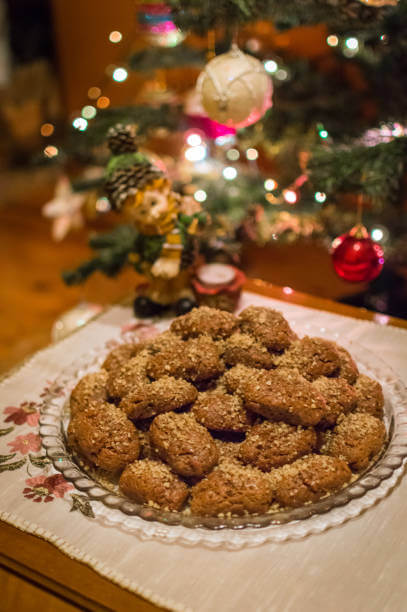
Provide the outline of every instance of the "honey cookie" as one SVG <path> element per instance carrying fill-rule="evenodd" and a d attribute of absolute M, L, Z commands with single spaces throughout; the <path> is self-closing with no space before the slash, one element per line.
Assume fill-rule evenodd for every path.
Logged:
<path fill-rule="evenodd" d="M 247 431 L 253 422 L 254 418 L 252 414 L 243 405 L 242 401 L 238 396 L 228 394 L 216 388 L 214 391 L 200 392 L 198 397 L 191 410 L 196 420 L 210 430 L 220 431 L 243 432 Z"/>
<path fill-rule="evenodd" d="M 281 313 L 270 308 L 250 306 L 241 312 L 238 318 L 240 330 L 252 336 L 260 342 L 271 351 L 280 352 L 288 348 L 297 337 Z"/>
<path fill-rule="evenodd" d="M 150 354 L 144 350 L 124 364 L 119 370 L 114 370 L 109 373 L 107 384 L 107 389 L 109 397 L 118 400 L 132 392 L 138 390 L 142 392 L 150 381 L 146 373 L 146 364 Z"/>
<path fill-rule="evenodd" d="M 203 334 L 207 335 L 216 340 L 226 338 L 231 335 L 237 327 L 237 320 L 233 315 L 223 310 L 202 306 L 193 309 L 188 313 L 175 319 L 170 326 L 171 331 L 185 339 L 191 338 L 195 338 Z"/>
<path fill-rule="evenodd" d="M 73 416 L 86 408 L 92 400 L 96 400 L 107 401 L 108 397 L 107 390 L 108 373 L 103 369 L 96 372 L 87 374 L 77 383 L 70 396 L 70 409 L 72 417 Z"/>
<path fill-rule="evenodd" d="M 340 378 L 344 378 L 350 385 L 354 384 L 359 374 L 357 366 L 350 354 L 346 349 L 336 344 L 335 345 L 335 349 L 339 355 L 340 365 L 338 375 Z"/>
<path fill-rule="evenodd" d="M 342 417 L 332 431 L 327 432 L 321 450 L 324 454 L 340 458 L 347 462 L 352 470 L 356 471 L 360 471 L 367 467 L 370 462 L 382 447 L 386 436 L 386 431 L 383 422 L 369 414 L 365 413 L 352 413 Z"/>
<path fill-rule="evenodd" d="M 353 387 L 348 384 L 345 378 L 334 378 L 320 377 L 312 383 L 314 387 L 320 394 L 324 398 L 326 405 L 325 411 L 319 425 L 323 427 L 330 427 L 334 425 L 340 415 L 349 413 L 356 405 L 357 396 Z"/>
<path fill-rule="evenodd" d="M 132 391 L 123 397 L 118 406 L 132 419 L 146 419 L 164 412 L 184 408 L 194 402 L 198 395 L 196 388 L 191 384 L 184 380 L 168 376 L 164 376 L 161 378 L 148 384 L 137 387 Z"/>
<path fill-rule="evenodd" d="M 217 447 L 207 429 L 198 423 L 191 414 L 179 414 L 172 412 L 168 412 L 155 417 L 150 428 L 150 438 L 153 448 L 164 461 L 178 474 L 185 477 L 201 477 L 208 473 L 218 462 L 219 454 Z"/>
<path fill-rule="evenodd" d="M 382 388 L 379 382 L 372 379 L 365 375 L 360 375 L 358 378 L 354 387 L 355 389 L 357 401 L 356 402 L 356 412 L 366 413 L 381 419 L 383 416 L 384 398 Z"/>
<path fill-rule="evenodd" d="M 274 468 L 290 463 L 302 456 L 311 453 L 316 444 L 316 436 L 315 431 L 311 428 L 304 428 L 300 426 L 294 426 L 281 422 L 270 422 L 266 421 L 262 423 L 254 426 L 247 435 L 245 441 L 240 445 L 239 458 L 246 464 L 250 464 L 262 470 L 267 472 Z"/>
<path fill-rule="evenodd" d="M 269 369 L 273 367 L 273 359 L 266 347 L 249 334 L 239 332 L 233 334 L 226 340 L 222 343 L 221 350 L 221 355 L 225 363 L 229 366 L 234 366 L 238 364 L 242 364 L 251 367 Z"/>
<path fill-rule="evenodd" d="M 147 374 L 155 380 L 165 375 L 183 378 L 191 382 L 196 382 L 196 383 L 210 379 L 220 375 L 224 368 L 219 356 L 217 347 L 214 341 L 208 336 L 202 336 L 184 341 L 179 338 L 174 339 L 160 348 L 156 348 L 153 354 L 149 356 L 146 367 Z"/>
<path fill-rule="evenodd" d="M 285 353 L 275 359 L 276 365 L 297 370 L 306 378 L 311 381 L 321 376 L 332 376 L 339 373 L 341 363 L 339 355 L 333 343 L 322 338 L 304 336 L 306 337 L 293 343 Z"/>
<path fill-rule="evenodd" d="M 78 413 L 71 419 L 68 430 L 69 442 L 79 451 L 95 466 L 105 471 L 113 473 L 122 470 L 125 466 L 139 457 L 140 447 L 139 439 L 137 430 L 120 409 L 114 405 L 101 401 L 97 402 L 93 401 L 85 411 Z"/>
<path fill-rule="evenodd" d="M 233 515 L 261 514 L 266 512 L 271 502 L 271 488 L 267 477 L 261 471 L 249 466 L 243 466 L 237 462 L 226 459 L 204 479 L 191 489 L 191 500 L 190 505 L 192 514 L 207 516 L 229 517 Z"/>
<path fill-rule="evenodd" d="M 165 510 L 176 511 L 180 511 L 188 496 L 188 487 L 177 475 L 173 473 L 169 467 L 160 460 L 143 459 L 132 463 L 126 467 L 121 475 L 119 482 L 119 487 L 123 494 L 139 503 L 158 507 Z"/>
<path fill-rule="evenodd" d="M 117 371 L 126 363 L 132 358 L 136 356 L 140 352 L 145 349 L 147 343 L 142 342 L 138 343 L 130 343 L 122 344 L 110 351 L 102 365 L 102 368 L 109 372 Z"/>
<path fill-rule="evenodd" d="M 245 406 L 254 412 L 274 421 L 283 421 L 290 424 L 308 426 L 316 425 L 322 418 L 326 409 L 325 401 L 319 392 L 304 378 L 295 370 L 280 368 L 271 371 L 259 370 L 253 370 L 251 379 L 240 387 Z"/>
<path fill-rule="evenodd" d="M 276 502 L 285 507 L 299 507 L 310 502 L 315 502 L 326 495 L 339 490 L 351 479 L 352 474 L 346 462 L 336 457 L 312 454 L 275 470 L 270 475 L 271 486 Z"/>

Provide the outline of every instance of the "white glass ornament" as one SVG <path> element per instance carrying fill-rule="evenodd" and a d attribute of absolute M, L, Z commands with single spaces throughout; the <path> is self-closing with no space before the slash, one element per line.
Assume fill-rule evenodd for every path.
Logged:
<path fill-rule="evenodd" d="M 273 89 L 271 80 L 260 61 L 253 57 L 243 52 L 234 44 L 229 52 L 217 56 L 210 61 L 198 78 L 197 87 L 204 108 L 210 118 L 222 124 L 236 128 L 241 128 L 252 124 L 259 120 L 265 112 L 272 104 L 271 98 Z"/>

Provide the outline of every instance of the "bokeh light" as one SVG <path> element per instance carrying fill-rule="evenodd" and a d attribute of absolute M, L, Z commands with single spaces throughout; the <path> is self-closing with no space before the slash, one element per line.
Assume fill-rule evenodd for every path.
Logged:
<path fill-rule="evenodd" d="M 45 123 L 41 126 L 40 131 L 40 132 L 43 137 L 47 137 L 51 136 L 54 132 L 55 129 L 53 124 L 49 123 Z"/>
<path fill-rule="evenodd" d="M 110 106 L 110 100 L 109 98 L 105 96 L 101 96 L 97 101 L 96 104 L 99 109 L 104 109 Z"/>
<path fill-rule="evenodd" d="M 234 180 L 237 176 L 237 169 L 231 166 L 228 166 L 224 168 L 222 172 L 223 176 L 226 180 Z"/>
<path fill-rule="evenodd" d="M 126 80 L 128 76 L 128 73 L 126 69 L 122 67 L 120 67 L 115 69 L 112 76 L 114 81 L 118 82 L 122 82 Z"/>
<path fill-rule="evenodd" d="M 109 35 L 109 41 L 113 43 L 119 43 L 122 39 L 123 37 L 121 32 L 119 31 L 111 31 Z"/>
<path fill-rule="evenodd" d="M 204 190 L 200 189 L 194 193 L 194 197 L 196 201 L 201 202 L 202 202 L 206 201 L 207 197 L 207 193 Z"/>
<path fill-rule="evenodd" d="M 88 89 L 88 97 L 91 99 L 97 99 L 101 94 L 102 93 L 100 88 L 98 87 L 93 86 Z"/>
<path fill-rule="evenodd" d="M 52 158 L 58 155 L 59 151 L 57 147 L 52 145 L 50 145 L 44 148 L 44 153 L 46 157 L 51 158 Z"/>
<path fill-rule="evenodd" d="M 276 181 L 274 179 L 270 178 L 264 181 L 264 188 L 268 191 L 272 191 L 276 189 L 278 185 Z"/>

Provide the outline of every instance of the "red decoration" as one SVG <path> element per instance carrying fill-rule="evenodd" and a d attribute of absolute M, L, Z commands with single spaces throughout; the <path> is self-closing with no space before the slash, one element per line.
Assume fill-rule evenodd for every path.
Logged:
<path fill-rule="evenodd" d="M 243 272 L 239 269 L 231 265 L 220 263 L 210 263 L 203 265 L 196 270 L 195 276 L 192 280 L 192 285 L 197 300 L 200 305 L 205 305 L 213 308 L 217 308 L 233 312 L 236 308 L 246 278 Z"/>
<path fill-rule="evenodd" d="M 332 248 L 332 259 L 335 270 L 338 276 L 349 282 L 368 282 L 376 278 L 380 273 L 384 264 L 384 257 L 383 250 L 380 245 L 376 243 L 370 238 L 366 228 L 362 225 L 357 225 L 347 233 L 340 236 L 333 241 Z"/>

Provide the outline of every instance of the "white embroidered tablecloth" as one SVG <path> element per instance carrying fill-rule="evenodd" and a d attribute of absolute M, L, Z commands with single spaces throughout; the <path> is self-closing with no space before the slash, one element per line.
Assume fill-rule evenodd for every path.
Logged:
<path fill-rule="evenodd" d="M 118 337 L 132 316 L 129 308 L 113 307 L 99 318 L 67 339 L 38 353 L 20 369 L 0 384 L 0 518 L 24 530 L 49 540 L 73 558 L 88 564 L 106 577 L 160 605 L 175 610 L 251 612 L 313 610 L 359 612 L 385 611 L 396 612 L 407 609 L 407 581 L 405 577 L 407 558 L 407 477 L 402 478 L 389 496 L 357 518 L 321 534 L 309 536 L 302 540 L 268 544 L 236 551 L 217 550 L 164 543 L 155 539 L 143 540 L 116 527 L 102 524 L 92 517 L 92 504 L 49 465 L 38 433 L 39 410 L 44 392 L 63 393 L 54 382 L 59 373 L 81 355 Z M 282 311 L 298 332 L 311 321 L 340 334 L 341 338 L 355 340 L 369 351 L 378 353 L 403 380 L 407 381 L 407 331 L 289 304 L 246 292 L 241 301 L 241 308 L 251 303 L 268 305 Z M 148 328 L 140 326 L 140 333 L 148 333 Z"/>

